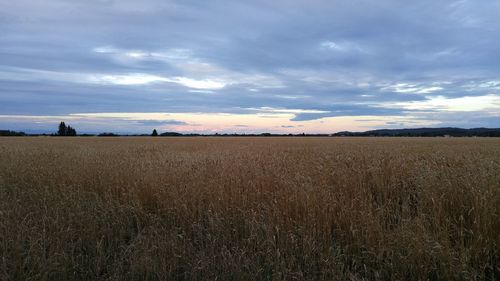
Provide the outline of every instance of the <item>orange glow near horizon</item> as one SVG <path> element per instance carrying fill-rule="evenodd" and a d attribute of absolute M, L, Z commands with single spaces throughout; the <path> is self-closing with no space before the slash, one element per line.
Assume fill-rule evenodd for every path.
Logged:
<path fill-rule="evenodd" d="M 135 131 L 147 131 L 154 128 L 160 131 L 174 131 L 184 133 L 257 133 L 265 132 L 276 133 L 332 133 L 342 131 L 364 131 L 376 128 L 386 127 L 390 124 L 398 123 L 400 125 L 409 127 L 438 125 L 439 123 L 434 121 L 421 119 L 411 116 L 351 116 L 325 117 L 313 120 L 291 121 L 297 115 L 293 113 L 268 112 L 238 114 L 230 113 L 145 113 L 135 112 L 133 113 L 81 113 L 62 116 L 38 116 L 16 115 L 0 115 L 0 119 L 23 122 L 43 123 L 50 124 L 61 121 L 66 121 L 85 128 L 92 128 L 96 131 L 109 130 L 124 130 L 129 127 Z"/>

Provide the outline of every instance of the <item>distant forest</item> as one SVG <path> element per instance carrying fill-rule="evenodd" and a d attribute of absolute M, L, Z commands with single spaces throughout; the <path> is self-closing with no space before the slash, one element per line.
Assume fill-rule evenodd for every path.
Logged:
<path fill-rule="evenodd" d="M 27 134 L 23 132 L 19 132 L 7 130 L 0 130 L 0 136 L 26 136 Z"/>
<path fill-rule="evenodd" d="M 404 129 L 386 129 L 374 130 L 362 132 L 347 132 L 349 131 L 335 133 L 331 136 L 368 136 L 385 137 L 389 136 L 400 137 L 444 137 L 448 136 L 455 137 L 470 137 L 474 136 L 483 137 L 500 137 L 500 128 L 476 128 L 468 129 L 448 127 L 442 128 L 426 128 Z"/>

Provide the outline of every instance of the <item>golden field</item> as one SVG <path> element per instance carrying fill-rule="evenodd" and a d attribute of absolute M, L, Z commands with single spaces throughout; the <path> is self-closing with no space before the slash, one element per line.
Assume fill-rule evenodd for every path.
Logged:
<path fill-rule="evenodd" d="M 50 137 L 6 138 L 0 140 L 0 280 L 371 280 L 500 280 L 500 139 L 474 138 L 219 138 L 214 137 L 184 138 L 64 138 Z"/>

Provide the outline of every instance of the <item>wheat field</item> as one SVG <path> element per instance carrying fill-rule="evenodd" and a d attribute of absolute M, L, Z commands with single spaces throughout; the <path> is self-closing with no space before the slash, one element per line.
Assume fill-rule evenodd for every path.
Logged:
<path fill-rule="evenodd" d="M 228 138 L 207 137 L 191 138 L 94 138 L 21 137 L 0 139 L 0 280 L 371 280 L 500 280 L 500 139 L 474 138 L 289 138 L 284 137 Z"/>

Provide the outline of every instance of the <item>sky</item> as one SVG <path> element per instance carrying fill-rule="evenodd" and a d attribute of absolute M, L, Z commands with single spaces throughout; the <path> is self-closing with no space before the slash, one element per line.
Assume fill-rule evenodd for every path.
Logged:
<path fill-rule="evenodd" d="M 500 127 L 500 0 L 424 0 L 416 1 L 382 0 L 375 1 L 261 0 L 202 0 L 85 0 L 0 0 L 0 128 L 30 132 L 56 132 L 58 122 L 64 121 L 81 132 L 151 133 L 152 129 L 190 133 L 331 133 L 341 131 L 361 131 L 382 128 L 445 127 Z"/>

